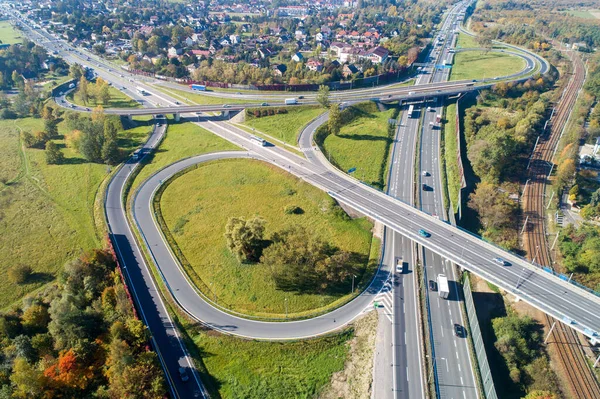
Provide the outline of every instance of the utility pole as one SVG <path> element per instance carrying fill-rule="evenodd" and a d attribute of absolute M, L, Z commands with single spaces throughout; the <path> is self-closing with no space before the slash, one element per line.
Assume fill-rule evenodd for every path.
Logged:
<path fill-rule="evenodd" d="M 554 321 L 549 332 L 548 333 L 544 341 L 544 344 L 547 344 L 547 342 L 555 327 L 556 321 Z"/>
<path fill-rule="evenodd" d="M 540 246 L 538 246 L 540 245 L 536 246 L 536 253 L 532 261 L 532 263 L 535 263 L 535 261 L 539 252 Z"/>
<path fill-rule="evenodd" d="M 528 214 L 527 216 L 522 229 L 520 233 L 520 234 L 524 234 L 523 233 L 527 225 L 528 221 Z"/>
<path fill-rule="evenodd" d="M 550 199 L 546 208 L 547 209 L 549 209 L 551 202 L 555 193 L 553 190 L 550 198 Z"/>

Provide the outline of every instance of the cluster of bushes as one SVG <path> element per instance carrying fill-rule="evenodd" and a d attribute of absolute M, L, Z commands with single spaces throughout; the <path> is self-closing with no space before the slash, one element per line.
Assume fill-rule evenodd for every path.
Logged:
<path fill-rule="evenodd" d="M 291 291 L 308 291 L 323 292 L 337 289 L 340 285 L 348 282 L 348 278 L 355 274 L 360 261 L 355 254 L 341 250 L 322 239 L 314 232 L 298 226 L 290 227 L 274 233 L 267 239 L 265 235 L 265 221 L 257 215 L 248 220 L 241 218 L 231 218 L 227 221 L 225 236 L 228 248 L 235 254 L 240 262 L 247 263 L 261 263 L 269 266 L 274 280 L 279 289 Z M 301 209 L 296 206 L 290 206 L 288 210 L 292 213 L 300 213 Z"/>
<path fill-rule="evenodd" d="M 530 317 L 520 317 L 512 311 L 506 316 L 492 319 L 492 326 L 496 339 L 494 346 L 505 362 L 512 385 L 505 386 L 504 389 L 508 391 L 514 390 L 511 396 L 522 397 L 522 392 L 527 392 L 526 398 L 545 398 L 552 399 L 557 397 L 550 392 L 560 392 L 558 381 L 550 366 L 548 357 L 540 344 L 543 338 L 542 326 Z"/>
<path fill-rule="evenodd" d="M 279 108 L 275 109 L 271 108 L 264 108 L 262 109 L 256 108 L 252 109 L 247 109 L 246 114 L 247 116 L 251 116 L 255 118 L 270 116 L 278 114 L 287 114 L 288 112 L 287 108 Z"/>
<path fill-rule="evenodd" d="M 0 370 L 0 397 L 27 398 L 88 397 L 103 398 L 162 398 L 166 396 L 165 382 L 156 355 L 148 349 L 148 334 L 145 326 L 135 315 L 131 302 L 118 274 L 113 254 L 105 250 L 95 250 L 67 263 L 57 282 L 34 296 L 25 298 L 22 304 L 0 315 L 0 355 L 2 363 Z"/>
<path fill-rule="evenodd" d="M 48 106 L 44 106 L 42 110 L 41 115 L 44 121 L 44 129 L 33 133 L 26 131 L 21 131 L 21 138 L 26 147 L 31 148 L 45 148 L 46 160 L 48 164 L 61 164 L 64 160 L 64 155 L 58 145 L 50 139 L 56 138 L 58 135 L 59 112 Z"/>
<path fill-rule="evenodd" d="M 589 286 L 595 290 L 600 292 L 600 229 L 595 225 L 585 224 L 577 228 L 570 224 L 559 232 L 559 247 L 561 255 L 563 258 L 563 264 L 568 272 L 584 273 Z"/>

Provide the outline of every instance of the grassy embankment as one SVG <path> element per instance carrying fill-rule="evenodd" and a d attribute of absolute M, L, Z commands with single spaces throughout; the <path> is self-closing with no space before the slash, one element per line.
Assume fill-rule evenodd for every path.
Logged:
<path fill-rule="evenodd" d="M 13 44 L 22 42 L 22 37 L 19 31 L 15 30 L 10 23 L 11 22 L 4 20 L 6 21 L 0 21 L 0 42 L 6 44 Z"/>
<path fill-rule="evenodd" d="M 234 216 L 251 217 L 258 214 L 266 220 L 266 237 L 270 237 L 272 233 L 293 226 L 304 226 L 339 248 L 355 254 L 353 264 L 356 269 L 356 288 L 368 283 L 377 264 L 378 246 L 376 242 L 372 244 L 371 223 L 364 219 L 346 220 L 341 217 L 333 201 L 327 194 L 273 166 L 252 160 L 228 160 L 204 164 L 173 180 L 163 193 L 160 202 L 162 215 L 170 231 L 171 239 L 175 241 L 184 258 L 182 262 L 192 280 L 212 299 L 216 299 L 220 305 L 233 311 L 264 318 L 285 318 L 287 313 L 289 318 L 306 317 L 340 305 L 352 298 L 350 279 L 335 291 L 317 292 L 313 289 L 299 287 L 293 291 L 283 291 L 276 286 L 269 267 L 262 264 L 241 264 L 227 248 L 224 233 L 228 218 Z M 300 206 L 302 214 L 285 214 L 284 208 L 290 205 Z"/>
<path fill-rule="evenodd" d="M 338 135 L 328 134 L 327 125 L 320 126 L 315 135 L 315 140 L 332 163 L 344 171 L 356 168 L 353 173 L 355 177 L 371 185 L 381 188 L 385 187 L 385 178 L 388 168 L 389 155 L 393 138 L 388 133 L 388 119 L 397 117 L 397 109 L 393 109 L 383 112 L 378 111 L 375 103 L 363 103 L 345 109 L 342 113 L 343 124 Z"/>
<path fill-rule="evenodd" d="M 315 106 L 299 106 L 297 107 L 283 107 L 287 113 L 258 117 L 253 116 L 253 110 L 263 111 L 267 111 L 266 109 L 256 108 L 246 110 L 246 118 L 244 125 L 250 128 L 257 129 L 253 133 L 268 140 L 274 138 L 296 147 L 299 135 L 304 127 L 312 120 L 327 111 L 321 107 Z"/>
<path fill-rule="evenodd" d="M 86 250 L 100 246 L 101 238 L 95 229 L 94 210 L 94 201 L 99 185 L 107 175 L 107 165 L 86 162 L 74 149 L 66 148 L 63 138 L 52 140 L 62 147 L 66 160 L 62 165 L 46 165 L 44 150 L 24 147 L 19 140 L 20 129 L 33 132 L 44 129 L 42 119 L 24 118 L 16 120 L 4 120 L 0 122 L 0 195 L 0 270 L 3 274 L 11 266 L 23 263 L 32 267 L 34 274 L 25 284 L 16 285 L 4 278 L 0 283 L 0 308 L 4 308 L 28 293 L 53 280 L 65 262 Z M 148 128 L 143 126 L 121 132 L 119 143 L 125 151 L 129 151 L 142 142 L 148 132 Z M 58 126 L 61 138 L 68 130 L 62 121 Z"/>
<path fill-rule="evenodd" d="M 123 92 L 111 86 L 109 86 L 110 99 L 107 105 L 103 105 L 103 108 L 139 108 L 141 105 Z M 75 104 L 80 106 L 84 106 L 92 108 L 100 104 L 98 104 L 94 98 L 90 98 L 86 105 L 81 99 L 77 89 L 67 95 L 67 100 Z"/>
<path fill-rule="evenodd" d="M 151 89 L 171 96 L 181 102 L 187 104 L 208 105 L 231 104 L 235 104 L 253 102 L 260 103 L 260 100 L 249 100 L 230 98 L 225 98 L 199 94 L 195 92 L 190 92 L 183 90 L 174 89 L 169 87 L 165 87 L 158 85 L 154 85 Z"/>
<path fill-rule="evenodd" d="M 455 214 L 458 210 L 459 193 L 461 186 L 461 181 L 460 177 L 457 157 L 459 148 L 459 143 L 456 136 L 456 103 L 453 103 L 446 106 L 445 114 L 444 135 L 444 146 L 443 150 L 448 192 L 450 203 L 451 201 Z"/>
<path fill-rule="evenodd" d="M 513 74 L 522 70 L 525 66 L 525 61 L 519 57 L 506 54 L 491 52 L 486 54 L 476 51 L 471 52 L 464 52 L 455 54 L 453 66 L 451 70 L 450 81 L 473 79 L 495 78 Z"/>

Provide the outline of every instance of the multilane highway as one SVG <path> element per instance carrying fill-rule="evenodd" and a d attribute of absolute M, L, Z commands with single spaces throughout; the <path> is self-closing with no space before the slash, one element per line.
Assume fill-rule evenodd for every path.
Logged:
<path fill-rule="evenodd" d="M 277 147 L 253 147 L 250 143 L 247 133 L 223 122 L 205 119 L 200 124 L 219 135 L 248 147 L 253 156 L 265 159 L 301 177 L 310 183 L 327 191 L 336 199 L 383 223 L 395 232 L 426 247 L 438 255 L 458 264 L 516 295 L 526 301 L 557 318 L 568 320 L 568 324 L 589 336 L 594 336 L 600 329 L 600 317 L 597 311 L 600 300 L 592 295 L 540 270 L 535 266 L 512 254 L 506 253 L 470 234 L 452 227 L 436 218 L 360 183 L 350 177 L 317 164 L 311 164 L 302 158 Z M 348 313 L 337 319 L 325 316 L 307 321 L 284 323 L 264 323 L 237 318 L 229 314 L 218 311 L 208 303 L 183 279 L 178 282 L 164 278 L 177 301 L 191 301 L 199 306 L 193 309 L 186 309 L 196 318 L 209 325 L 241 335 L 263 337 L 269 339 L 284 339 L 295 336 L 314 336 L 339 327 L 356 316 Z M 148 269 L 142 263 L 137 245 L 132 237 L 124 241 L 121 250 L 137 254 L 137 262 L 131 262 L 125 254 L 121 256 L 126 268 L 136 270 L 138 274 Z M 124 213 L 108 216 L 113 205 L 122 198 L 112 190 L 107 200 L 107 215 L 112 227 L 125 222 Z M 154 256 L 160 271 L 170 255 L 168 249 L 163 258 Z M 499 255 L 511 262 L 511 266 L 501 266 L 492 260 Z M 117 188 L 127 176 L 116 177 L 110 184 Z M 171 108 L 161 107 L 150 112 L 162 113 L 173 112 Z M 428 231 L 432 236 L 424 237 L 418 234 L 419 228 Z M 192 107 L 191 109 L 178 108 L 177 112 L 201 112 Z M 145 204 L 138 199 L 143 198 L 141 190 L 136 197 L 136 206 Z M 155 102 L 170 103 L 167 95 Z M 155 189 L 150 180 L 143 185 L 148 189 Z M 137 286 L 152 291 L 152 285 L 146 284 Z M 122 233 L 130 229 L 125 225 L 121 225 Z M 113 231 L 113 237 L 117 240 L 121 235 Z M 109 71 L 107 81 L 113 75 Z M 148 231 L 142 230 L 144 236 Z M 186 359 L 184 355 L 177 358 Z"/>

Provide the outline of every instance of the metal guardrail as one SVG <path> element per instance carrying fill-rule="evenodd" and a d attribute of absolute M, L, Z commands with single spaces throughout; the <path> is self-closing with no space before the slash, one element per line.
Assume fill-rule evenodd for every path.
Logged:
<path fill-rule="evenodd" d="M 486 353 L 483 343 L 483 339 L 481 333 L 475 308 L 468 274 L 465 273 L 465 277 L 463 287 L 464 296 L 468 320 L 471 332 L 471 336 L 475 350 L 476 358 L 478 363 L 485 396 L 486 399 L 497 399 L 497 396 Z"/>

